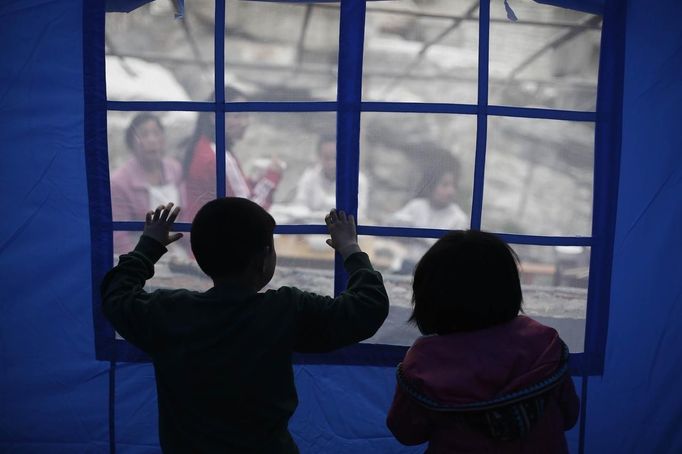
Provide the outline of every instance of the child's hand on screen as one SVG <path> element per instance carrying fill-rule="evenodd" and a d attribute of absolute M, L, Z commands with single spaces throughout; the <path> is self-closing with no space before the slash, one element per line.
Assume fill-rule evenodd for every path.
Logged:
<path fill-rule="evenodd" d="M 331 238 L 326 240 L 327 244 L 336 250 L 344 259 L 353 253 L 361 251 L 357 241 L 357 237 L 355 221 L 352 215 L 347 216 L 344 211 L 338 211 L 334 209 L 325 217 L 325 222 L 328 227 Z"/>
<path fill-rule="evenodd" d="M 157 241 L 165 246 L 182 238 L 183 234 L 179 233 L 170 234 L 174 222 L 180 211 L 180 207 L 173 208 L 174 204 L 170 203 L 166 205 L 159 205 L 155 211 L 149 211 L 146 215 L 145 226 L 143 232 L 143 236 L 147 236 Z"/>

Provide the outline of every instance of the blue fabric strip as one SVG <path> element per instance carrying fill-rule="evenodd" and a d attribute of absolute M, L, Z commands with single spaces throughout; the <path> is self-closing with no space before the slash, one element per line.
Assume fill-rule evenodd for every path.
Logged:
<path fill-rule="evenodd" d="M 115 454 L 116 450 L 115 421 L 115 401 L 116 379 L 116 361 L 110 361 L 109 376 L 109 390 L 108 388 L 109 398 L 108 414 L 109 422 L 109 441 L 110 454 Z"/>
<path fill-rule="evenodd" d="M 107 146 L 106 92 L 104 54 L 104 32 L 105 22 L 104 1 L 84 2 L 83 12 L 84 30 L 85 37 L 83 53 L 84 75 L 85 159 L 87 178 L 91 237 L 92 293 L 95 336 L 95 349 L 97 360 L 111 360 L 111 342 L 114 336 L 113 330 L 101 311 L 99 284 L 106 273 L 112 267 L 113 247 L 113 237 L 111 233 L 111 203 Z"/>
<path fill-rule="evenodd" d="M 511 107 L 505 106 L 488 106 L 487 111 L 488 115 L 498 116 L 530 118 L 564 120 L 571 121 L 592 122 L 596 121 L 597 116 L 595 112 L 556 110 L 537 108 Z"/>
<path fill-rule="evenodd" d="M 476 146 L 472 200 L 471 218 L 470 227 L 474 229 L 480 229 L 482 216 L 485 167 L 485 159 L 487 143 L 487 123 L 489 48 L 489 27 L 490 5 L 489 0 L 482 0 L 480 4 L 479 17 L 479 42 L 478 65 L 478 86 Z"/>
<path fill-rule="evenodd" d="M 611 288 L 611 279 L 617 205 L 620 163 L 622 123 L 622 104 L 624 77 L 625 39 L 626 16 L 624 7 L 620 2 L 609 0 L 603 23 L 597 102 L 598 119 L 595 134 L 594 202 L 593 209 L 593 233 L 594 244 L 591 256 L 585 335 L 585 351 L 589 356 L 589 374 L 601 375 L 603 370 L 607 336 Z"/>
<path fill-rule="evenodd" d="M 123 111 L 202 111 L 209 112 L 213 111 L 226 112 L 331 112 L 337 111 L 337 103 L 332 101 L 312 102 L 269 102 L 265 101 L 247 102 L 227 102 L 222 109 L 213 102 L 183 101 L 107 101 L 107 108 L 110 110 Z M 222 91 L 222 98 L 224 101 L 224 86 L 220 91 Z M 216 102 L 220 102 L 216 95 Z M 219 91 L 216 87 L 216 93 L 220 92 Z"/>
<path fill-rule="evenodd" d="M 95 355 L 98 360 L 110 360 L 108 400 L 108 433 L 110 454 L 115 454 L 115 374 L 116 358 L 112 348 L 114 332 L 101 310 L 101 304 L 99 284 L 106 273 L 112 266 L 113 248 L 113 238 L 111 230 L 111 203 L 107 143 L 107 122 L 104 48 L 105 12 L 105 1 L 83 1 L 83 63 L 85 160 L 89 205 L 91 244 L 92 300 L 95 347 Z"/>
<path fill-rule="evenodd" d="M 444 113 L 451 114 L 476 115 L 479 110 L 478 106 L 466 104 L 379 102 L 361 102 L 361 111 L 366 112 Z M 228 102 L 224 107 L 224 112 L 333 112 L 337 110 L 337 103 L 329 101 L 311 102 L 273 102 L 260 101 L 256 102 Z M 573 111 L 491 105 L 487 107 L 487 115 L 514 117 L 593 122 L 597 119 L 596 112 Z M 215 103 L 208 102 L 186 101 L 107 101 L 107 109 L 118 111 L 216 111 Z"/>
<path fill-rule="evenodd" d="M 585 432 L 587 412 L 587 407 L 588 385 L 589 379 L 584 373 L 583 375 L 581 389 L 581 400 L 579 428 L 579 454 L 584 454 L 585 440 Z"/>
<path fill-rule="evenodd" d="M 214 103 L 206 102 L 178 101 L 110 101 L 106 102 L 106 109 L 114 111 L 202 111 L 207 112 L 214 111 L 215 107 Z"/>
<path fill-rule="evenodd" d="M 493 232 L 507 242 L 513 244 L 519 244 L 545 246 L 592 246 L 592 241 L 591 237 L 557 236 L 543 236 L 499 233 Z M 358 235 L 393 237 L 439 238 L 447 234 L 450 230 L 402 227 L 368 226 L 359 225 L 358 230 Z M 326 225 L 303 224 L 299 225 L 278 225 L 275 229 L 275 234 L 319 234 L 326 235 L 328 231 Z M 123 231 L 142 231 L 145 223 L 138 221 L 118 221 L 112 223 L 114 230 Z M 191 228 L 191 223 L 175 223 L 174 231 L 189 232 Z"/>
<path fill-rule="evenodd" d="M 214 57 L 215 79 L 215 127 L 216 149 L 216 197 L 224 197 L 226 194 L 226 169 L 225 142 L 225 95 L 224 72 L 224 48 L 225 26 L 225 0 L 216 0 L 215 7 Z"/>
<path fill-rule="evenodd" d="M 478 110 L 477 105 L 463 104 L 429 103 L 390 102 L 361 102 L 361 110 L 364 112 L 395 112 L 418 113 L 441 113 L 458 114 L 475 115 Z"/>
<path fill-rule="evenodd" d="M 340 18 L 337 103 L 337 158 L 336 181 L 336 206 L 357 218 L 358 198 L 360 113 L 362 82 L 362 70 L 364 46 L 365 11 L 366 5 L 364 1 L 342 0 L 340 7 Z M 342 258 L 336 253 L 335 258 L 335 268 L 334 291 L 336 296 L 345 289 L 348 277 L 343 265 Z"/>

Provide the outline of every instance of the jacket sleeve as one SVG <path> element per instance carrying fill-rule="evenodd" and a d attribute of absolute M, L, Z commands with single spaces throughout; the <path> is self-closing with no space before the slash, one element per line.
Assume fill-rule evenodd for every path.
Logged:
<path fill-rule="evenodd" d="M 142 236 L 134 250 L 120 257 L 119 264 L 106 274 L 101 285 L 102 310 L 105 316 L 121 336 L 139 348 L 148 353 L 153 349 L 154 337 L 151 325 L 151 318 L 152 309 L 159 298 L 160 292 L 148 293 L 143 289 L 146 280 L 150 279 L 154 273 L 154 264 L 168 250 L 160 243 L 148 237 Z"/>
<path fill-rule="evenodd" d="M 337 298 L 326 297 L 301 291 L 296 300 L 296 328 L 294 350 L 300 352 L 324 352 L 340 348 L 369 338 L 377 331 L 388 315 L 389 303 L 381 274 L 373 269 L 366 253 L 358 252 L 348 257 L 344 262 L 344 266 L 349 275 L 348 287 Z"/>
<path fill-rule="evenodd" d="M 397 385 L 392 404 L 387 416 L 386 424 L 391 432 L 399 442 L 405 445 L 416 445 L 424 443 L 428 441 L 430 437 L 429 424 L 425 413 L 425 409 L 418 404 L 404 392 L 400 385 Z"/>
<path fill-rule="evenodd" d="M 580 412 L 580 402 L 576 392 L 572 378 L 568 375 L 559 387 L 559 392 L 558 401 L 564 424 L 564 430 L 569 430 L 574 427 L 578 420 Z"/>

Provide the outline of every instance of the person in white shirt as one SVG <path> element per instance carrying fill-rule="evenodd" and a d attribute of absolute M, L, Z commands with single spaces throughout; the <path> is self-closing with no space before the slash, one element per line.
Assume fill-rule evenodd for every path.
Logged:
<path fill-rule="evenodd" d="M 423 174 L 422 179 L 417 189 L 416 197 L 406 203 L 401 209 L 389 216 L 387 224 L 393 226 L 426 228 L 452 230 L 469 229 L 470 218 L 455 202 L 458 190 L 460 167 L 458 159 L 446 151 L 438 151 L 431 156 L 427 153 L 428 158 L 427 167 Z M 410 266 L 415 264 L 427 249 L 434 243 L 436 239 L 409 239 L 408 256 L 404 260 L 402 268 L 408 271 Z"/>
<path fill-rule="evenodd" d="M 312 166 L 305 169 L 297 185 L 293 204 L 306 207 L 311 215 L 327 211 L 336 205 L 336 137 L 324 134 L 319 140 L 317 150 L 318 162 Z M 366 177 L 361 172 L 359 176 L 358 201 L 358 216 L 360 220 L 364 219 L 364 215 L 367 208 L 368 194 L 368 186 Z"/>

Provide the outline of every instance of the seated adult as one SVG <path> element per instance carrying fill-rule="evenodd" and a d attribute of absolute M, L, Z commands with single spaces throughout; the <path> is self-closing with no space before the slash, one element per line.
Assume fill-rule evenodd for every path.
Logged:
<path fill-rule="evenodd" d="M 336 137 L 328 135 L 320 137 L 317 149 L 317 163 L 305 169 L 296 187 L 296 193 L 293 201 L 295 205 L 306 207 L 313 216 L 326 211 L 336 206 Z M 367 207 L 368 195 L 368 186 L 366 177 L 360 172 L 358 183 L 358 205 L 360 222 L 363 218 Z"/>
<path fill-rule="evenodd" d="M 166 205 L 170 200 L 183 207 L 186 200 L 184 188 L 182 184 L 182 167 L 178 161 L 166 155 L 166 144 L 164 128 L 159 118 L 151 113 L 139 113 L 132 120 L 125 132 L 125 142 L 132 156 L 116 169 L 110 177 L 111 185 L 112 214 L 114 221 L 138 221 L 145 218 L 146 213 L 160 205 Z M 136 243 L 138 234 L 131 232 L 116 232 L 114 238 L 116 251 L 129 251 Z"/>

